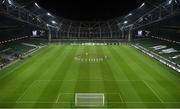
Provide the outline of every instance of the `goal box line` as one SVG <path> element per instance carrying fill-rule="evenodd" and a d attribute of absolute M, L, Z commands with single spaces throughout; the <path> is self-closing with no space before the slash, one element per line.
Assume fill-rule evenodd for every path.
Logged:
<path fill-rule="evenodd" d="M 104 82 L 102 81 L 111 82 L 115 82 L 113 81 L 122 82 L 143 82 L 143 80 L 37 80 L 35 81 L 42 82 L 50 82 L 48 81 L 57 82 L 63 82 L 61 81 L 70 82 L 78 81 L 82 82 L 80 81 L 85 82 L 83 81 L 87 82 L 85 81 L 90 82 Z"/>
<path fill-rule="evenodd" d="M 75 96 L 75 106 L 80 107 L 78 106 L 83 107 L 96 107 L 94 106 L 100 107 L 104 106 L 105 102 L 105 94 L 103 93 L 76 93 Z"/>

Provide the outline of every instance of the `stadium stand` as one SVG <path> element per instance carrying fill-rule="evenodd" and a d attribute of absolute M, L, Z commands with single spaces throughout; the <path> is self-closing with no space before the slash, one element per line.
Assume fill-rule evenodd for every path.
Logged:
<path fill-rule="evenodd" d="M 179 44 L 173 43 L 166 41 L 158 39 L 150 38 L 142 40 L 137 40 L 136 39 L 135 44 L 134 46 L 145 53 L 146 54 L 156 59 L 164 64 L 165 64 L 171 67 L 173 66 L 173 70 L 174 69 L 178 68 L 178 72 L 179 71 L 180 65 L 180 51 Z M 172 66 L 170 66 L 171 64 Z"/>
<path fill-rule="evenodd" d="M 22 59 L 28 56 L 34 52 L 38 50 L 42 47 L 45 46 L 46 43 L 42 41 L 37 40 L 39 41 L 34 40 L 36 41 L 32 40 L 30 42 L 29 40 L 27 44 L 27 40 L 22 40 L 24 41 L 12 42 L 6 45 L 0 47 L 0 64 L 1 68 L 2 68 L 20 59 Z M 32 42 L 34 43 L 31 43 Z"/>
<path fill-rule="evenodd" d="M 147 40 L 137 41 L 141 44 L 140 45 L 144 46 L 144 47 L 149 49 L 150 50 L 155 52 L 156 53 L 160 54 L 165 57 L 173 60 L 180 64 L 180 63 L 177 59 L 179 58 L 177 57 L 176 59 L 174 58 L 175 59 L 171 58 L 180 54 L 180 51 L 179 44 L 171 43 L 169 42 L 156 39 L 149 39 L 152 41 Z"/>

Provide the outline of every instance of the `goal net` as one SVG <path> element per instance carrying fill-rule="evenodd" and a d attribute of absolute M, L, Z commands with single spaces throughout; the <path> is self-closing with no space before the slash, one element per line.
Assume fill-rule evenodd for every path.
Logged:
<path fill-rule="evenodd" d="M 75 96 L 75 106 L 82 107 L 100 107 L 104 106 L 105 98 L 104 94 L 100 93 L 76 93 Z"/>

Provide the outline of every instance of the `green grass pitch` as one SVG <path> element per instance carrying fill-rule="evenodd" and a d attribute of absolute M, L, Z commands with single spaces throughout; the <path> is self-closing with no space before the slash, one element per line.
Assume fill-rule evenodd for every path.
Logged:
<path fill-rule="evenodd" d="M 76 108 L 75 104 L 74 106 L 75 93 L 105 93 L 105 104 L 102 108 L 176 108 L 180 108 L 180 74 L 170 69 L 156 61 L 138 51 L 132 47 L 125 45 L 117 46 L 113 45 L 101 46 L 79 46 L 51 44 L 37 52 L 31 57 L 21 61 L 7 68 L 0 72 L 0 107 L 3 108 Z"/>

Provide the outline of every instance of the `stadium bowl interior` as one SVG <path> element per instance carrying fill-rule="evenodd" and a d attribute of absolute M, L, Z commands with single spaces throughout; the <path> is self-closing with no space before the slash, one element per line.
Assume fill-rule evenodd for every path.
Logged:
<path fill-rule="evenodd" d="M 105 20 L 94 20 L 89 21 L 68 19 L 51 13 L 47 8 L 42 6 L 36 2 L 25 0 L 0 0 L 0 108 L 176 108 L 180 108 L 180 19 L 180 0 L 145 0 L 137 7 L 127 13 L 111 19 Z"/>

